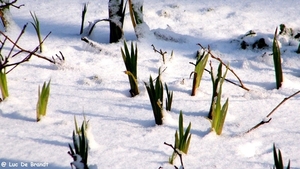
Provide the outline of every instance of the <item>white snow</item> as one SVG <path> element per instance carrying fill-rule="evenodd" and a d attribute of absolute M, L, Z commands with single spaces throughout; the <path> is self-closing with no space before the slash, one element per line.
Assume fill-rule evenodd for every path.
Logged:
<path fill-rule="evenodd" d="M 71 162 L 71 165 L 75 167 L 77 169 L 84 169 L 84 165 L 81 161 L 82 159 L 80 155 L 76 154 L 73 156 L 76 156 L 76 161 Z"/>
<path fill-rule="evenodd" d="M 89 148 L 92 150 L 94 150 L 98 148 L 99 146 L 99 144 L 95 141 L 94 136 L 92 132 L 92 128 L 90 122 L 87 122 L 86 132 L 86 136 L 88 141 Z"/>
<path fill-rule="evenodd" d="M 47 163 L 50 169 L 69 169 L 72 159 L 68 154 L 68 143 L 72 144 L 72 132 L 74 128 L 74 114 L 80 125 L 83 112 L 91 122 L 92 134 L 88 162 L 90 168 L 119 169 L 156 169 L 161 166 L 165 169 L 174 169 L 168 162 L 173 150 L 163 142 L 174 144 L 174 134 L 178 127 L 179 111 L 183 110 L 184 127 L 192 123 L 191 131 L 192 135 L 189 153 L 183 156 L 185 169 L 212 168 L 248 168 L 257 169 L 274 167 L 272 150 L 273 142 L 281 150 L 285 166 L 291 160 L 291 168 L 300 168 L 300 137 L 299 94 L 288 100 L 271 115 L 272 120 L 247 134 L 243 134 L 261 121 L 284 99 L 300 89 L 300 55 L 296 53 L 299 41 L 287 35 L 278 37 L 281 49 L 284 78 L 283 87 L 277 91 L 276 87 L 271 45 L 276 27 L 283 24 L 297 32 L 300 26 L 298 3 L 296 0 L 276 1 L 245 0 L 241 2 L 234 0 L 197 1 L 193 0 L 179 1 L 156 0 L 144 1 L 143 9 L 145 25 L 140 28 L 147 35 L 137 41 L 127 8 L 124 24 L 125 39 L 138 44 L 138 75 L 140 94 L 131 99 L 129 91 L 130 87 L 120 50 L 124 42 L 109 44 L 109 22 L 98 22 L 92 34 L 88 38 L 98 43 L 96 49 L 82 41 L 79 34 L 83 4 L 88 2 L 85 26 L 98 19 L 108 18 L 108 1 L 56 0 L 47 1 L 27 0 L 19 0 L 17 5 L 26 4 L 19 9 L 11 7 L 10 11 L 13 21 L 7 33 L 12 39 L 16 39 L 25 23 L 32 21 L 30 11 L 35 12 L 40 22 L 42 37 L 52 32 L 44 44 L 45 51 L 40 54 L 50 58 L 61 51 L 66 59 L 60 66 L 53 65 L 46 61 L 35 57 L 18 67 L 7 75 L 9 92 L 10 96 L 0 104 L 0 148 L 0 164 L 18 164 L 17 168 L 23 168 L 20 164 Z M 189 76 L 195 67 L 188 62 L 195 62 L 196 51 L 200 49 L 197 42 L 205 47 L 209 45 L 212 53 L 230 65 L 250 92 L 224 81 L 222 92 L 222 105 L 229 97 L 229 107 L 221 137 L 210 131 L 211 124 L 206 118 L 210 107 L 212 88 L 210 75 L 205 71 L 196 96 L 191 97 L 192 81 Z M 161 78 L 163 82 L 168 84 L 169 90 L 174 91 L 172 110 L 165 112 L 164 124 L 158 127 L 155 123 L 149 98 L 143 82 L 148 82 L 150 75 L 155 78 L 161 66 L 166 69 Z M 35 106 L 36 108 L 38 86 L 51 79 L 51 91 L 46 115 L 40 122 L 36 122 Z M 29 24 L 19 43 L 24 48 L 32 50 L 38 45 L 38 39 L 32 25 Z M 246 38 L 249 43 L 264 37 L 269 47 L 259 49 L 250 47 L 245 50 L 241 49 L 241 37 L 251 30 L 255 31 L 258 35 Z M 153 51 L 152 44 L 159 50 L 166 51 L 167 64 L 163 64 L 161 55 Z M 226 78 L 238 83 L 234 75 L 229 70 Z M 219 63 L 210 57 L 215 71 Z M 175 165 L 181 167 L 178 156 L 175 160 Z M 2 52 L 7 53 L 10 48 L 4 48 Z M 172 50 L 175 55 L 169 61 Z"/>

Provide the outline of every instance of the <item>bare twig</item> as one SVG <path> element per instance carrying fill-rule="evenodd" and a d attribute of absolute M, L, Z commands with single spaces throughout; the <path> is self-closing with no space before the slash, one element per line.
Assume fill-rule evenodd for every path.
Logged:
<path fill-rule="evenodd" d="M 24 6 L 24 4 L 19 6 L 14 5 L 15 2 L 16 4 L 17 0 L 15 0 L 11 2 L 8 1 L 6 2 L 3 0 L 0 1 L 1 2 L 0 5 L 0 19 L 2 23 L 4 28 L 7 28 L 7 26 L 9 23 L 9 22 L 6 15 L 7 15 L 6 12 L 7 11 L 9 10 L 10 6 L 14 7 L 19 9 L 21 6 Z"/>
<path fill-rule="evenodd" d="M 1 36 L 2 35 L 9 41 L 17 48 L 22 52 L 26 52 L 25 53 L 31 54 L 38 57 L 46 60 L 54 64 L 56 62 L 44 56 L 40 55 L 36 53 L 36 49 L 32 50 L 34 51 L 27 50 L 21 47 L 15 42 L 6 35 L 1 31 L 0 32 Z M 48 36 L 49 36 L 51 32 L 44 38 L 44 40 L 40 43 L 43 43 Z M 38 48 L 37 46 L 36 48 Z"/>
<path fill-rule="evenodd" d="M 12 6 L 19 9 L 21 7 L 26 5 L 23 4 L 18 6 L 14 5 L 17 1 L 18 0 L 15 0 L 11 2 L 4 2 L 4 5 L 0 5 L 0 8 L 4 9 L 2 8 L 9 8 L 7 7 Z"/>
<path fill-rule="evenodd" d="M 232 84 L 242 88 L 243 89 L 249 91 L 249 88 L 248 90 L 246 89 L 241 85 L 234 82 L 230 80 L 225 78 L 225 82 L 226 81 Z M 205 69 L 206 72 L 211 73 L 209 70 Z"/>
<path fill-rule="evenodd" d="M 181 164 L 182 168 L 183 169 L 184 169 L 183 161 L 182 158 L 182 154 L 181 153 L 177 151 L 177 149 L 173 147 L 174 146 L 165 142 L 163 143 L 168 146 L 169 146 L 173 149 L 175 153 L 177 153 L 180 159 Z M 174 164 L 175 169 L 179 169 L 175 166 Z"/>
<path fill-rule="evenodd" d="M 29 61 L 32 56 L 36 56 L 37 57 L 48 61 L 51 63 L 55 64 L 56 62 L 54 58 L 50 59 L 46 57 L 36 53 L 38 51 L 39 47 L 47 38 L 50 34 L 52 32 L 49 32 L 45 38 L 41 41 L 39 45 L 34 48 L 33 50 L 29 50 L 25 49 L 18 45 L 18 43 L 21 37 L 24 33 L 27 26 L 27 23 L 23 28 L 15 41 L 10 38 L 4 33 L 1 30 L 0 32 L 0 36 L 1 34 L 4 38 L 4 40 L 0 42 L 1 43 L 0 50 L 1 61 L 0 62 L 0 70 L 1 70 L 7 67 L 13 67 L 5 73 L 7 74 L 13 70 L 19 65 L 25 62 Z M 12 44 L 12 46 L 9 51 L 7 55 L 3 56 L 2 54 L 2 50 L 4 47 L 6 42 L 8 42 Z M 20 54 L 23 54 L 21 53 L 25 53 L 26 56 L 22 59 L 19 61 L 11 63 L 10 64 L 9 59 L 15 57 Z M 62 58 L 63 59 L 64 59 L 63 55 Z M 59 57 L 58 58 L 61 60 Z"/>
<path fill-rule="evenodd" d="M 214 56 L 209 49 L 208 52 L 212 58 L 217 60 L 223 64 L 221 65 L 223 65 L 230 71 L 231 71 L 238 80 L 240 84 L 241 85 L 236 85 L 239 86 L 244 89 L 248 91 L 251 90 L 244 86 L 244 85 L 241 80 L 234 71 L 219 58 Z M 198 45 L 203 49 L 205 49 L 202 45 L 198 43 L 197 45 Z M 231 81 L 230 82 L 233 84 L 236 84 Z M 226 81 L 228 81 L 227 79 Z"/>
<path fill-rule="evenodd" d="M 28 23 L 24 25 L 22 30 L 21 31 L 21 32 L 14 43 L 13 42 L 13 46 L 12 46 L 10 51 L 8 55 L 8 58 L 10 56 L 13 50 L 20 39 L 21 37 L 25 32 L 26 26 L 27 28 Z"/>
<path fill-rule="evenodd" d="M 272 118 L 269 117 L 276 111 L 274 110 L 277 110 L 279 106 L 280 106 L 289 99 L 300 93 L 300 90 L 296 92 L 288 97 L 284 98 L 271 112 L 267 115 L 265 119 L 269 119 L 267 120 L 263 120 L 259 123 L 247 131 L 245 134 L 248 133 L 262 125 L 266 123 L 269 123 L 270 122 Z"/>
<path fill-rule="evenodd" d="M 86 37 L 82 37 L 81 40 L 85 42 L 91 46 L 92 47 L 96 49 L 100 52 L 103 50 L 96 44 L 98 43 L 91 40 Z"/>
<path fill-rule="evenodd" d="M 245 87 L 244 89 L 242 85 L 241 87 L 241 85 L 234 82 L 230 80 L 225 78 L 225 82 L 226 81 L 232 84 L 242 88 L 242 89 L 246 90 Z M 212 73 L 210 71 L 205 68 L 204 70 L 209 73 Z M 192 62 L 188 62 L 191 64 L 195 66 L 196 66 L 196 64 Z M 191 71 L 190 77 L 190 79 L 193 74 L 194 72 L 195 74 L 194 70 L 192 73 Z"/>
<path fill-rule="evenodd" d="M 155 52 L 159 53 L 162 57 L 164 65 L 165 63 L 165 54 L 167 54 L 166 50 L 164 53 L 161 49 L 158 51 L 153 44 L 151 45 L 153 48 L 154 52 Z"/>
<path fill-rule="evenodd" d="M 13 66 L 10 70 L 5 73 L 7 74 L 13 70 L 19 65 L 30 60 L 30 59 L 33 54 L 31 53 L 29 53 L 24 59 L 18 62 L 13 63 L 11 64 L 7 64 L 2 67 L 8 67 Z M 38 49 L 37 47 L 33 52 L 32 50 L 33 53 L 37 51 Z"/>

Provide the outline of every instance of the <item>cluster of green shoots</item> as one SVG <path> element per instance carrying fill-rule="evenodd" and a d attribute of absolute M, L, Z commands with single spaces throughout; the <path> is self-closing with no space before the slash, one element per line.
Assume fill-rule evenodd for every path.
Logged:
<path fill-rule="evenodd" d="M 280 149 L 278 149 L 278 155 L 277 152 L 275 144 L 273 144 L 273 151 L 274 163 L 274 167 L 272 168 L 277 169 L 285 169 L 284 166 L 282 156 Z M 287 165 L 286 169 L 290 169 L 290 161 L 289 159 L 288 166 Z"/>
<path fill-rule="evenodd" d="M 226 65 L 226 70 L 224 74 L 222 76 L 222 64 L 220 63 L 218 68 L 218 72 L 216 77 L 215 77 L 213 72 L 213 68 L 211 65 L 211 78 L 213 87 L 213 91 L 211 105 L 210 110 L 208 116 L 209 119 L 211 119 L 211 125 L 212 130 L 216 132 L 217 135 L 220 135 L 222 132 L 223 127 L 225 120 L 228 108 L 228 97 L 227 99 L 223 106 L 221 104 L 222 90 L 222 86 L 226 76 L 228 69 Z"/>
<path fill-rule="evenodd" d="M 163 116 L 164 112 L 163 108 L 164 88 L 163 84 L 161 80 L 161 73 L 160 69 L 159 69 L 157 78 L 155 79 L 154 80 L 150 74 L 149 83 L 144 82 L 144 83 L 146 87 L 147 91 L 151 104 L 155 120 L 155 123 L 158 125 L 162 125 L 163 123 Z M 166 102 L 166 109 L 167 111 L 171 111 L 171 109 L 173 98 L 173 91 L 170 91 L 168 88 L 167 84 L 165 82 L 166 91 L 167 95 Z"/>
<path fill-rule="evenodd" d="M 183 118 L 182 111 L 180 111 L 179 120 L 179 133 L 178 133 L 177 129 L 175 133 L 175 138 L 174 149 L 178 150 L 176 151 L 178 152 L 173 151 L 172 155 L 169 159 L 169 163 L 172 164 L 173 164 L 179 150 L 179 153 L 182 153 L 187 154 L 188 152 L 189 147 L 191 138 L 190 130 L 191 128 L 191 121 L 185 131 L 183 127 Z"/>
<path fill-rule="evenodd" d="M 162 125 L 163 121 L 163 93 L 164 87 L 165 85 L 167 96 L 165 103 L 166 101 L 166 109 L 167 111 L 171 111 L 172 104 L 173 98 L 173 91 L 169 91 L 167 84 L 163 85 L 163 84 L 160 77 L 161 72 L 159 68 L 159 74 L 157 78 L 154 80 L 150 75 L 149 82 L 149 83 L 144 82 L 145 85 L 148 93 L 152 108 L 156 124 L 158 125 Z M 131 41 L 131 46 L 130 50 L 129 50 L 126 42 L 124 40 L 124 50 L 122 47 L 121 50 L 122 57 L 126 68 L 125 74 L 129 75 L 128 76 L 129 81 L 130 85 L 130 91 L 129 91 L 132 97 L 133 97 L 139 94 L 139 90 L 137 76 L 137 64 L 138 52 L 137 43 L 134 48 L 134 46 L 132 42 Z"/>
<path fill-rule="evenodd" d="M 124 42 L 124 50 L 121 48 L 122 57 L 125 65 L 126 69 L 125 73 L 128 75 L 130 86 L 130 93 L 132 97 L 133 97 L 139 94 L 139 91 L 137 77 L 137 64 L 138 52 L 137 45 L 135 45 L 135 49 L 133 44 L 131 41 L 131 48 L 130 53 L 125 40 Z"/>
<path fill-rule="evenodd" d="M 42 117 L 46 116 L 48 101 L 50 93 L 50 84 L 51 80 L 50 79 L 48 83 L 44 82 L 44 83 L 41 90 L 40 91 L 40 87 L 39 85 L 38 92 L 38 99 L 36 109 L 37 118 L 37 122 L 41 120 Z"/>
<path fill-rule="evenodd" d="M 29 50 L 21 47 L 22 46 L 18 44 L 27 27 L 27 24 L 25 24 L 19 35 L 16 39 L 17 40 L 13 40 L 3 32 L 1 30 L 0 33 L 2 37 L 3 35 L 3 40 L 1 41 L 0 50 L 0 68 L 1 66 L 0 73 L 0 87 L 2 96 L 1 100 L 5 99 L 9 96 L 7 78 L 7 74 L 23 63 L 28 62 L 31 58 L 33 56 L 46 60 L 54 64 L 56 63 L 56 62 L 54 58 L 50 59 L 39 54 L 37 52 L 40 47 L 41 44 L 43 43 L 50 33 L 40 42 L 38 46 L 36 46 L 33 50 Z M 15 57 L 19 56 L 18 60 L 16 61 L 11 59 Z M 57 57 L 61 60 L 65 59 L 63 58 Z M 4 49 L 9 49 L 7 50 L 2 50 Z"/>
<path fill-rule="evenodd" d="M 191 96 L 195 96 L 196 94 L 197 89 L 200 87 L 200 82 L 202 78 L 203 73 L 209 57 L 211 55 L 207 52 L 205 52 L 204 49 L 201 55 L 200 51 L 197 51 L 196 62 L 196 64 L 192 63 L 195 67 L 194 71 L 192 72 L 190 76 L 193 74 L 194 76 L 193 80 L 193 84 Z"/>
<path fill-rule="evenodd" d="M 88 140 L 86 135 L 86 131 L 88 124 L 88 120 L 87 122 L 85 116 L 81 126 L 79 129 L 76 118 L 74 115 L 75 129 L 73 132 L 72 138 L 73 140 L 73 148 L 69 143 L 69 147 L 70 151 L 67 153 L 73 158 L 74 162 L 71 162 L 71 166 L 75 166 L 75 168 L 88 169 L 87 161 L 88 159 Z M 74 151 L 73 149 L 74 147 Z"/>
<path fill-rule="evenodd" d="M 192 63 L 195 67 L 194 71 L 190 74 L 190 76 L 194 75 L 193 78 L 193 83 L 191 96 L 195 96 L 197 90 L 200 86 L 200 84 L 204 71 L 206 71 L 210 73 L 210 75 L 212 83 L 212 96 L 210 109 L 208 114 L 208 118 L 211 122 L 211 127 L 212 131 L 215 131 L 217 135 L 221 135 L 223 127 L 225 120 L 228 108 L 228 98 L 226 101 L 223 105 L 221 104 L 222 90 L 222 86 L 225 80 L 226 75 L 228 71 L 229 70 L 230 70 L 236 75 L 221 59 L 216 57 L 211 54 L 210 49 L 206 50 L 202 45 L 198 44 L 202 49 L 201 51 L 197 51 L 196 59 L 196 63 L 195 64 L 190 62 L 191 65 Z M 214 72 L 211 61 L 210 64 L 210 71 L 206 69 L 205 68 L 206 65 L 210 57 L 219 61 L 219 67 L 218 65 L 217 75 L 215 76 Z M 226 70 L 224 74 L 222 74 L 222 68 L 224 64 L 226 68 Z M 243 85 L 241 81 L 239 80 L 241 84 L 237 86 L 239 86 L 245 89 L 248 89 L 243 86 Z M 236 77 L 239 79 L 237 76 Z"/>
<path fill-rule="evenodd" d="M 149 82 L 149 83 L 144 82 L 144 83 L 146 87 L 147 91 L 151 104 L 155 120 L 155 123 L 158 125 L 162 125 L 163 123 L 163 84 L 160 77 L 160 68 L 159 70 L 159 74 L 157 78 L 156 79 L 155 83 L 151 76 L 150 75 Z"/>

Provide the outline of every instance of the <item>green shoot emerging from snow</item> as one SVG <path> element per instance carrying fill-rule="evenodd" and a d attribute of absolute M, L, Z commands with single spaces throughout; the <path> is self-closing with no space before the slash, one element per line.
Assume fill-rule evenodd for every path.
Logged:
<path fill-rule="evenodd" d="M 228 108 L 228 98 L 225 103 L 221 108 L 222 87 L 226 75 L 228 70 L 228 66 L 227 65 L 226 70 L 222 78 L 222 64 L 220 63 L 218 68 L 218 72 L 217 77 L 214 77 L 212 65 L 211 68 L 211 76 L 213 87 L 213 94 L 211 106 L 211 110 L 210 110 L 208 118 L 212 117 L 211 118 L 211 126 L 212 130 L 216 132 L 217 135 L 220 135 L 222 132 L 223 127 L 225 120 Z"/>
<path fill-rule="evenodd" d="M 86 134 L 87 122 L 85 118 L 81 126 L 81 128 L 78 128 L 76 119 L 74 116 L 75 124 L 75 131 L 73 131 L 73 135 L 72 136 L 73 140 L 73 144 L 75 151 L 74 151 L 72 146 L 69 143 L 69 147 L 70 151 L 68 153 L 73 159 L 73 160 L 77 162 L 72 162 L 71 165 L 73 166 L 74 164 L 75 168 L 88 169 L 87 161 L 88 157 L 88 140 L 86 136 Z"/>
<path fill-rule="evenodd" d="M 272 168 L 277 169 L 284 169 L 283 161 L 282 156 L 280 149 L 278 149 L 278 154 L 277 156 L 277 151 L 274 143 L 273 145 L 273 151 L 274 163 L 274 167 Z M 287 165 L 286 169 L 290 169 L 290 161 L 289 159 L 288 166 Z"/>
<path fill-rule="evenodd" d="M 137 45 L 135 45 L 135 50 L 132 41 L 131 44 L 131 52 L 129 52 L 126 42 L 124 40 L 124 50 L 121 48 L 122 57 L 125 65 L 126 66 L 126 70 L 125 72 L 128 76 L 131 89 L 130 88 L 130 93 L 132 97 L 133 97 L 139 94 L 139 91 L 137 79 L 137 62 L 138 52 Z"/>
<path fill-rule="evenodd" d="M 39 21 L 35 13 L 30 12 L 31 16 L 32 16 L 33 22 L 30 23 L 33 25 L 33 26 L 35 30 L 38 37 L 39 44 L 40 50 L 41 53 L 42 51 L 43 42 L 41 37 L 40 26 Z"/>
<path fill-rule="evenodd" d="M 82 11 L 81 20 L 80 34 L 84 33 L 83 32 L 84 25 L 85 17 L 87 11 L 87 7 L 88 3 L 85 3 Z"/>
<path fill-rule="evenodd" d="M 0 85 L 2 97 L 2 100 L 6 99 L 9 95 L 8 90 L 7 81 L 5 68 L 3 68 L 0 72 Z"/>
<path fill-rule="evenodd" d="M 210 55 L 210 54 L 205 52 L 204 50 L 202 54 L 201 55 L 199 51 L 197 51 L 197 57 L 196 64 L 194 64 L 195 66 L 194 72 L 191 73 L 191 75 L 194 74 L 193 84 L 191 96 L 195 96 L 196 94 L 196 90 L 199 88 L 201 79 L 202 79 L 202 76 L 205 69 L 206 64 Z M 192 62 L 191 64 L 193 64 Z"/>
<path fill-rule="evenodd" d="M 37 117 L 37 121 L 40 121 L 42 117 L 46 115 L 47 106 L 48 104 L 48 100 L 50 93 L 50 84 L 51 80 L 48 81 L 47 85 L 45 81 L 44 83 L 41 91 L 39 86 L 38 93 L 38 100 L 36 110 Z"/>
<path fill-rule="evenodd" d="M 151 75 L 149 79 L 149 83 L 148 85 L 145 81 L 144 83 L 146 87 L 148 93 L 152 108 L 155 120 L 155 123 L 158 125 L 162 125 L 163 123 L 163 85 L 160 78 L 160 74 L 159 74 L 157 78 L 156 79 L 155 86 L 152 78 Z M 159 72 L 160 73 L 160 69 Z"/>
<path fill-rule="evenodd" d="M 169 91 L 167 84 L 165 82 L 166 94 L 167 92 L 166 105 L 166 109 L 167 111 L 171 111 L 172 104 L 173 98 L 173 91 Z"/>
<path fill-rule="evenodd" d="M 276 28 L 273 41 L 273 56 L 275 72 L 276 82 L 276 88 L 279 89 L 282 85 L 283 80 L 283 76 L 281 62 L 281 55 L 280 50 L 277 39 L 277 28 Z"/>
<path fill-rule="evenodd" d="M 191 136 L 190 132 L 191 126 L 191 121 L 189 124 L 185 131 L 184 132 L 183 123 L 183 118 L 182 111 L 180 111 L 179 120 L 179 135 L 176 129 L 175 138 L 175 144 L 174 148 L 185 154 L 189 153 L 188 152 L 188 149 L 190 144 Z M 169 159 L 169 163 L 172 164 L 173 164 L 175 157 L 176 159 L 177 153 L 174 151 L 172 155 Z"/>

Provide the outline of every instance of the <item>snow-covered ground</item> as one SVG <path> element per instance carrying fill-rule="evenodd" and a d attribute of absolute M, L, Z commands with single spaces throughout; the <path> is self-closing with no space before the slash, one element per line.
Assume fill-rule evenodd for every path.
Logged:
<path fill-rule="evenodd" d="M 130 88 L 120 50 L 124 42 L 109 44 L 109 27 L 107 22 L 99 22 L 89 38 L 99 43 L 100 51 L 81 41 L 79 33 L 83 3 L 88 2 L 80 0 L 65 1 L 53 0 L 49 1 L 27 0 L 19 0 L 17 5 L 26 4 L 19 9 L 10 8 L 12 22 L 7 34 L 15 40 L 24 24 L 32 21 L 30 11 L 35 12 L 40 22 L 43 37 L 52 32 L 44 44 L 43 56 L 51 57 L 62 52 L 66 61 L 59 67 L 44 60 L 34 57 L 28 62 L 19 66 L 7 75 L 10 96 L 0 104 L 0 164 L 7 167 L 23 168 L 26 163 L 29 169 L 35 164 L 42 166 L 34 168 L 68 169 L 73 160 L 68 154 L 68 143 L 72 143 L 72 132 L 74 128 L 74 114 L 79 124 L 83 119 L 83 113 L 88 119 L 95 142 L 89 152 L 88 163 L 92 168 L 119 169 L 132 169 L 137 168 L 156 169 L 160 167 L 170 169 L 175 168 L 167 162 L 173 150 L 163 142 L 174 144 L 174 134 L 178 126 L 179 111 L 183 110 L 184 126 L 191 122 L 192 139 L 188 154 L 182 157 L 186 169 L 215 168 L 251 168 L 255 169 L 272 168 L 274 163 L 272 150 L 273 142 L 281 150 L 285 165 L 290 158 L 292 168 L 300 168 L 300 137 L 299 94 L 288 100 L 273 113 L 271 121 L 247 134 L 243 134 L 259 122 L 285 98 L 300 90 L 300 56 L 296 52 L 299 41 L 286 35 L 278 37 L 281 48 L 284 79 L 283 88 L 276 89 L 272 52 L 272 41 L 276 27 L 283 24 L 297 32 L 300 28 L 299 11 L 299 0 L 273 1 L 247 0 L 240 2 L 233 0 L 202 1 L 198 0 L 158 0 L 144 1 L 144 19 L 150 30 L 145 38 L 136 40 L 129 13 L 127 8 L 124 28 L 126 40 L 136 42 L 138 47 L 138 75 L 140 94 L 131 99 L 129 92 Z M 188 62 L 195 62 L 196 51 L 200 49 L 197 42 L 205 47 L 209 45 L 212 53 L 230 65 L 250 92 L 229 83 L 224 83 L 222 101 L 229 97 L 229 107 L 222 135 L 218 136 L 210 128 L 211 124 L 206 118 L 211 103 L 212 86 L 209 73 L 205 72 L 196 96 L 190 96 L 193 81 L 189 76 L 195 67 Z M 151 106 L 143 81 L 148 82 L 149 76 L 156 77 L 160 66 L 167 69 L 162 75 L 162 81 L 167 83 L 170 90 L 175 91 L 172 111 L 166 113 L 163 126 L 155 125 Z M 35 122 L 38 86 L 51 79 L 51 88 L 47 114 L 40 122 Z M 85 25 L 90 21 L 108 18 L 108 0 L 89 1 Z M 263 49 L 241 49 L 241 37 L 250 30 L 256 31 L 257 36 L 243 39 L 249 43 L 262 37 L 269 46 Z M 28 49 L 33 49 L 38 43 L 36 33 L 30 23 L 19 44 Z M 163 64 L 161 56 L 153 51 L 152 44 L 158 49 L 166 51 L 167 63 Z M 227 79 L 238 82 L 232 73 L 228 72 Z M 210 58 L 216 70 L 217 61 Z M 179 157 L 174 164 L 180 166 Z M 163 39 L 154 35 L 165 35 Z M 171 50 L 175 55 L 170 59 Z"/>

